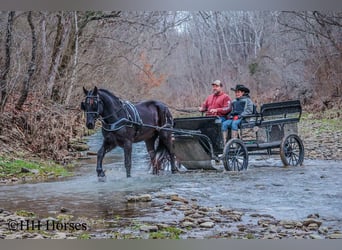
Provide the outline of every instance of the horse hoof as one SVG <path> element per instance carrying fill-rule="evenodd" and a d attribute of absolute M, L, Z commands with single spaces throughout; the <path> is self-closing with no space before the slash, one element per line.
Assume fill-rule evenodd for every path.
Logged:
<path fill-rule="evenodd" d="M 106 182 L 106 177 L 98 177 L 98 181 L 101 182 Z"/>
<path fill-rule="evenodd" d="M 105 172 L 103 171 L 99 172 L 98 173 L 98 177 L 105 177 Z"/>
<path fill-rule="evenodd" d="M 105 182 L 106 180 L 106 176 L 98 176 L 98 181 L 101 182 Z"/>

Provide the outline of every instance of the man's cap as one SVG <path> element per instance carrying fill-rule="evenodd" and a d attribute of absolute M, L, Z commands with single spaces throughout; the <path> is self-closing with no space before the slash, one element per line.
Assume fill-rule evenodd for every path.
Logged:
<path fill-rule="evenodd" d="M 212 85 L 222 86 L 222 84 L 220 80 L 216 80 L 212 82 Z"/>

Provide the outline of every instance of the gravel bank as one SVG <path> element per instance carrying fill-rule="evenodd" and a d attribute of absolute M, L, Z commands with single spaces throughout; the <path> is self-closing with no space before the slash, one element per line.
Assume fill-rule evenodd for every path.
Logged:
<path fill-rule="evenodd" d="M 84 218 L 75 218 L 68 214 L 67 209 L 61 208 L 61 213 L 55 217 L 43 218 L 23 211 L 15 213 L 0 209 L 0 238 L 5 239 L 105 239 L 111 238 L 116 239 L 189 239 L 194 238 L 198 239 L 217 238 L 240 239 L 282 239 L 286 238 L 305 239 L 342 239 L 342 232 L 332 226 L 328 226 L 329 223 L 320 218 L 320 214 L 310 214 L 303 220 L 279 220 L 268 214 L 261 214 L 234 210 L 222 207 L 200 207 L 194 199 L 187 200 L 176 194 L 160 194 L 153 196 L 144 194 L 133 197 L 127 197 L 127 203 L 133 205 L 140 202 L 158 202 L 158 206 L 153 208 L 155 220 L 140 218 L 114 218 L 110 220 L 96 220 Z M 164 221 L 157 218 L 166 218 Z M 163 216 L 157 216 L 163 212 Z"/>

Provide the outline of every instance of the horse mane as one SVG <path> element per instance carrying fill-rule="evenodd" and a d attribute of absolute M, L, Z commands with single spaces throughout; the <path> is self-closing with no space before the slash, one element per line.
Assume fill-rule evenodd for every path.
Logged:
<path fill-rule="evenodd" d="M 119 102 L 120 104 L 120 98 L 114 95 L 113 93 L 106 89 L 102 89 L 102 88 L 97 91 L 102 92 L 106 95 L 110 97 L 116 102 Z"/>

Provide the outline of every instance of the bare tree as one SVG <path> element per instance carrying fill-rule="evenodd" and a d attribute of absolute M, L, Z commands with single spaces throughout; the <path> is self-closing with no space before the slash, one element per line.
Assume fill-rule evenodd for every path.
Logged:
<path fill-rule="evenodd" d="M 63 12 L 57 14 L 58 22 L 57 27 L 57 31 L 55 39 L 55 41 L 52 54 L 52 60 L 49 71 L 46 84 L 46 96 L 53 99 L 53 90 L 55 85 L 55 81 L 58 73 L 58 69 L 61 59 L 62 59 L 63 51 L 65 47 L 68 35 L 70 31 L 70 23 L 69 16 L 64 14 Z"/>
<path fill-rule="evenodd" d="M 75 42 L 74 48 L 75 50 L 73 63 L 72 70 L 72 75 L 70 83 L 70 85 L 68 88 L 67 94 L 65 100 L 65 104 L 67 105 L 69 104 L 73 88 L 74 88 L 75 82 L 77 81 L 77 77 L 76 70 L 77 72 L 78 55 L 79 43 L 79 39 L 78 32 L 79 34 L 78 23 L 77 13 L 75 10 L 74 14 L 75 32 L 75 38 L 74 42 Z"/>
<path fill-rule="evenodd" d="M 331 106 L 331 101 L 342 96 L 341 66 L 342 56 L 342 49 L 341 42 L 342 38 L 341 31 L 342 25 L 341 21 L 342 16 L 341 12 L 326 12 L 310 11 L 292 12 L 282 12 L 279 22 L 284 28 L 284 32 L 297 34 L 298 39 L 305 42 L 301 48 L 306 53 L 300 60 L 310 74 L 306 80 L 312 84 L 308 87 L 312 89 L 317 98 L 310 98 L 310 102 L 316 102 L 316 104 L 322 108 L 326 108 Z M 325 88 L 321 87 L 324 82 Z M 309 92 L 305 89 L 305 93 Z"/>
<path fill-rule="evenodd" d="M 32 76 L 34 74 L 36 67 L 36 61 L 37 45 L 37 41 L 35 29 L 34 25 L 32 21 L 32 11 L 29 11 L 27 16 L 27 20 L 31 29 L 32 41 L 31 59 L 28 65 L 28 69 L 27 74 L 23 82 L 21 93 L 20 97 L 17 102 L 15 108 L 19 110 L 23 108 L 22 107 L 26 100 L 30 89 L 30 85 Z"/>
<path fill-rule="evenodd" d="M 0 86 L 1 93 L 0 100 L 0 111 L 4 111 L 3 110 L 6 104 L 7 96 L 7 79 L 8 75 L 11 65 L 11 59 L 12 39 L 12 32 L 15 13 L 14 11 L 10 11 L 8 15 L 7 27 L 6 31 L 5 50 L 5 59 L 4 68 L 1 73 Z"/>

